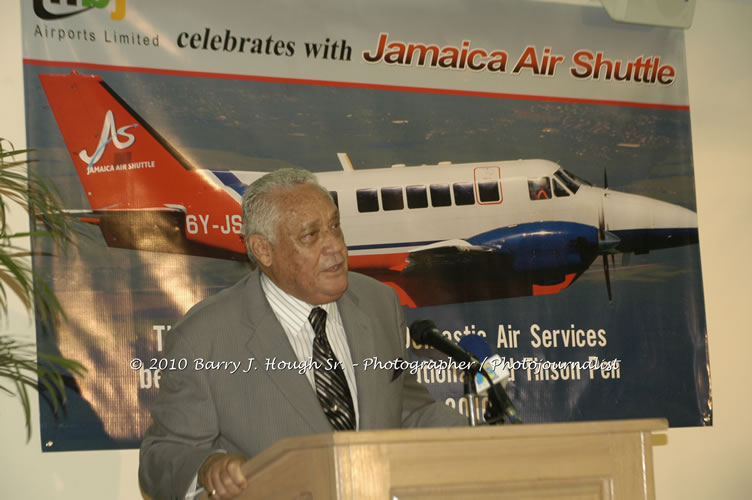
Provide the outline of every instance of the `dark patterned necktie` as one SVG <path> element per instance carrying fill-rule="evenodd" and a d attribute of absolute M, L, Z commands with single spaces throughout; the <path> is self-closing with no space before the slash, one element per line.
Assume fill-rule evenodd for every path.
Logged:
<path fill-rule="evenodd" d="M 314 370 L 314 376 L 317 396 L 325 414 L 335 430 L 355 430 L 355 416 L 352 396 L 343 370 L 336 357 L 327 338 L 325 329 L 327 312 L 316 306 L 311 312 L 308 319 L 312 326 L 315 334 L 313 342 L 312 359 L 320 368 Z"/>

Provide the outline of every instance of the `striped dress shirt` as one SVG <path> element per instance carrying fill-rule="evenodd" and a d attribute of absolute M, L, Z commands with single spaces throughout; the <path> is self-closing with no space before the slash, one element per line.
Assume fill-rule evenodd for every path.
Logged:
<path fill-rule="evenodd" d="M 261 272 L 261 285 L 267 299 L 275 315 L 282 326 L 291 345 L 297 357 L 300 362 L 311 362 L 313 353 L 313 341 L 315 333 L 308 319 L 311 311 L 315 306 L 300 300 L 285 292 L 275 285 L 265 274 Z M 359 427 L 359 415 L 356 383 L 354 370 L 349 347 L 345 332 L 336 302 L 318 305 L 327 312 L 326 327 L 327 338 L 337 358 L 341 363 L 351 394 L 355 413 L 356 431 Z M 308 369 L 305 374 L 314 392 L 316 391 L 313 369 Z"/>

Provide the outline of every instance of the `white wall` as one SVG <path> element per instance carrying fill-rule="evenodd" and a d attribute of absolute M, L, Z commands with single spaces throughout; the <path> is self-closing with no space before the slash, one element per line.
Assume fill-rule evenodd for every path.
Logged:
<path fill-rule="evenodd" d="M 752 334 L 748 325 L 748 283 L 752 283 L 750 221 L 752 214 L 752 128 L 749 123 L 752 118 L 752 74 L 748 51 L 752 38 L 747 30 L 752 21 L 752 3 L 747 0 L 698 0 L 694 25 L 686 34 L 692 128 L 700 229 L 700 242 L 704 279 L 713 388 L 714 427 L 669 430 L 668 444 L 655 449 L 656 497 L 662 500 L 721 499 L 748 499 L 752 490 L 752 431 L 748 428 L 752 407 L 747 371 L 742 370 L 752 352 Z M 118 499 L 140 499 L 136 478 L 137 451 L 41 453 L 38 429 L 38 409 L 34 398 L 34 434 L 27 445 L 19 401 L 0 394 L 0 496 L 5 498 Z M 19 8 L 16 0 L 4 0 L 0 25 L 0 135 L 22 146 L 25 139 Z M 8 324 L 0 324 L 0 330 L 34 338 L 32 324 L 17 307 Z"/>
<path fill-rule="evenodd" d="M 752 19 L 752 3 L 747 0 L 698 0 L 694 23 L 686 35 L 690 106 L 697 191 L 700 244 L 707 315 L 714 417 L 714 427 L 701 429 L 676 429 L 669 432 L 668 445 L 655 449 L 657 494 L 658 499 L 744 499 L 752 497 L 752 403 L 747 366 L 752 349 L 749 320 L 752 274 L 750 263 L 752 203 L 750 192 L 752 177 L 752 100 L 752 70 L 749 64 L 749 50 L 752 39 L 749 29 Z"/>

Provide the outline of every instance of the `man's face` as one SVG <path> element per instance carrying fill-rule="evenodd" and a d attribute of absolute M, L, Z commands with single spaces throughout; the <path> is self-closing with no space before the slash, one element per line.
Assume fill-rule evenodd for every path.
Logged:
<path fill-rule="evenodd" d="M 348 287 L 347 249 L 341 229 L 338 210 L 331 200 L 312 184 L 302 184 L 268 193 L 276 204 L 280 214 L 276 230 L 276 239 L 274 243 L 266 241 L 267 255 L 260 256 L 259 261 L 262 268 L 275 284 L 288 293 L 313 305 L 336 301 Z"/>

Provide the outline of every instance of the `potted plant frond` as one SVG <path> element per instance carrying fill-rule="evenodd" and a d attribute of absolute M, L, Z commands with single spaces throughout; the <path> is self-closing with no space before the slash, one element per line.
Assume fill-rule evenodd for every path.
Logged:
<path fill-rule="evenodd" d="M 10 142 L 0 138 L 0 320 L 7 322 L 9 297 L 16 296 L 30 315 L 35 314 L 45 321 L 55 321 L 64 320 L 64 313 L 52 290 L 31 266 L 32 252 L 24 247 L 29 237 L 50 239 L 56 248 L 61 248 L 69 242 L 73 232 L 71 218 L 62 208 L 59 197 L 54 188 L 31 169 L 26 154 L 29 150 L 15 150 Z M 6 333 L 0 333 L 0 391 L 19 397 L 25 414 L 27 441 L 31 436 L 30 392 L 44 390 L 56 413 L 65 402 L 65 381 L 72 376 L 82 376 L 86 369 L 79 363 L 53 354 L 37 353 L 34 343 L 17 339 Z M 32 229 L 27 232 L 15 232 L 7 222 L 10 209 L 24 210 L 30 217 Z"/>

